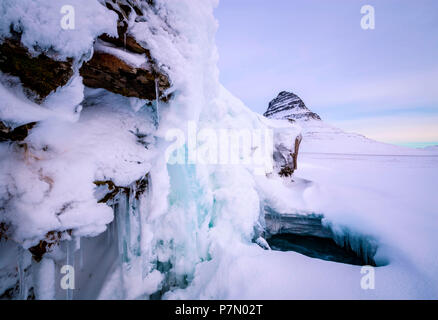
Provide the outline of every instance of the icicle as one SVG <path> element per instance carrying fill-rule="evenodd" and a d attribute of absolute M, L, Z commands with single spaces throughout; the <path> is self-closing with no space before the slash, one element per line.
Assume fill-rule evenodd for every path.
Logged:
<path fill-rule="evenodd" d="M 110 244 L 111 246 L 113 233 L 112 224 L 114 223 L 111 223 L 107 225 L 107 229 L 106 236 L 107 245 L 109 248 Z"/>
<path fill-rule="evenodd" d="M 132 247 L 132 254 L 137 257 L 141 256 L 141 216 L 139 208 L 139 203 L 136 198 L 137 190 L 137 184 L 133 183 L 130 188 L 129 203 L 130 212 L 129 213 L 130 220 L 132 233 L 131 243 Z"/>
<path fill-rule="evenodd" d="M 141 281 L 142 273 L 142 262 L 143 264 L 141 245 L 141 234 L 142 230 L 141 225 L 141 217 L 139 205 L 139 201 L 136 197 L 137 191 L 137 184 L 133 183 L 128 190 L 125 190 L 119 193 L 114 208 L 115 219 L 118 239 L 118 246 L 120 258 L 121 282 L 123 294 L 123 297 L 126 297 L 125 277 L 129 277 L 131 279 L 138 276 L 138 280 Z"/>
<path fill-rule="evenodd" d="M 118 242 L 118 246 L 121 262 L 124 263 L 128 262 L 128 244 L 129 224 L 127 224 L 127 219 L 129 219 L 128 215 L 128 211 L 127 196 L 124 192 L 120 192 L 118 196 L 118 201 L 115 207 L 115 212 L 117 219 Z"/>
<path fill-rule="evenodd" d="M 156 119 L 157 127 L 160 121 L 159 112 L 159 85 L 158 80 L 159 79 L 155 78 L 155 88 L 156 100 L 155 107 Z"/>
<path fill-rule="evenodd" d="M 366 263 L 371 265 L 375 265 L 374 257 L 377 251 L 377 245 L 374 239 L 370 237 L 358 234 L 355 234 L 346 228 L 341 229 L 343 230 L 335 231 L 333 229 L 333 240 L 340 246 L 346 249 L 352 250 L 354 252 Z"/>
<path fill-rule="evenodd" d="M 41 300 L 53 300 L 55 297 L 55 276 L 55 264 L 53 260 L 44 257 L 41 261 L 33 266 L 36 269 L 33 271 L 34 279 L 34 283 L 35 295 L 36 299 Z"/>
<path fill-rule="evenodd" d="M 22 300 L 27 300 L 28 295 L 28 291 L 26 278 L 25 265 L 25 258 L 26 250 L 21 247 L 19 248 L 18 257 L 18 267 L 19 287 L 19 299 Z"/>
<path fill-rule="evenodd" d="M 116 199 L 116 203 L 114 203 L 114 217 L 116 225 L 117 233 L 118 246 L 120 270 L 120 275 L 121 299 L 125 299 L 126 294 L 125 293 L 124 277 L 125 269 L 125 264 L 127 261 L 126 226 L 126 219 L 127 203 L 126 196 L 124 192 L 119 192 Z"/>
<path fill-rule="evenodd" d="M 136 193 L 136 188 L 134 183 L 130 188 L 129 193 L 121 192 L 118 197 L 118 202 L 116 211 L 119 246 L 119 252 L 121 255 L 121 259 L 123 263 L 127 263 L 129 269 L 130 265 L 129 265 L 133 258 L 141 255 L 141 250 L 140 246 L 141 238 L 141 222 L 139 210 L 138 201 L 135 197 Z"/>
<path fill-rule="evenodd" d="M 75 257 L 76 241 L 72 240 L 68 241 L 66 241 L 66 265 L 73 266 L 74 268 L 75 262 Z M 67 290 L 66 288 L 66 299 L 68 300 L 72 300 L 73 298 L 73 290 L 68 288 Z"/>
<path fill-rule="evenodd" d="M 84 256 L 83 254 L 84 252 L 82 244 L 82 238 L 80 237 L 78 237 L 78 242 L 79 258 L 79 267 L 81 271 L 83 270 L 84 260 Z"/>

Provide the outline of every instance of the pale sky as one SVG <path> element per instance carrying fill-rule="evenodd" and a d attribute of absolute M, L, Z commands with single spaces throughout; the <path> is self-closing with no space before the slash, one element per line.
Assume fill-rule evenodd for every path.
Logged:
<path fill-rule="evenodd" d="M 269 102 L 282 90 L 292 91 L 301 97 L 309 108 L 319 114 L 325 120 L 346 130 L 358 132 L 381 141 L 398 143 L 407 142 L 438 142 L 438 0 L 268 0 L 221 0 L 215 13 L 219 24 L 217 39 L 220 58 L 219 63 L 221 82 L 255 112 L 264 113 Z M 363 5 L 372 5 L 375 9 L 375 30 L 362 30 L 360 23 L 362 16 L 360 10 Z"/>

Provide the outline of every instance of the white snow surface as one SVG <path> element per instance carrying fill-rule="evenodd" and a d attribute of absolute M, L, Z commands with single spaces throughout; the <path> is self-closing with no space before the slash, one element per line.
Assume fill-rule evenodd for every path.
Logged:
<path fill-rule="evenodd" d="M 138 54 L 125 51 L 127 50 L 120 49 L 111 44 L 99 39 L 95 42 L 94 50 L 105 53 L 110 54 L 119 58 L 131 66 L 136 68 L 143 67 L 147 67 L 147 59 L 145 54 Z"/>

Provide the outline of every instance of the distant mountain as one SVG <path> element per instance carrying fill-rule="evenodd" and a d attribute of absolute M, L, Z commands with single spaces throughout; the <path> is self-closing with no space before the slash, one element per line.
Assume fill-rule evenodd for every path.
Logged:
<path fill-rule="evenodd" d="M 320 116 L 309 109 L 305 104 L 302 99 L 292 92 L 281 91 L 277 97 L 270 102 L 267 110 L 264 114 L 265 117 L 278 120 L 287 120 L 302 128 L 303 139 L 300 150 L 304 152 L 327 153 L 356 154 L 398 155 L 423 155 L 437 150 L 433 148 L 427 149 L 416 149 L 397 146 L 376 141 L 368 138 L 360 134 L 346 132 L 321 120 Z"/>
<path fill-rule="evenodd" d="M 304 121 L 313 120 L 321 120 L 319 115 L 309 110 L 304 103 L 298 96 L 293 93 L 283 91 L 278 94 L 278 96 L 269 103 L 268 110 L 264 114 L 264 116 L 269 118 L 276 119 L 284 119 L 292 121 L 292 122 L 298 120 Z"/>

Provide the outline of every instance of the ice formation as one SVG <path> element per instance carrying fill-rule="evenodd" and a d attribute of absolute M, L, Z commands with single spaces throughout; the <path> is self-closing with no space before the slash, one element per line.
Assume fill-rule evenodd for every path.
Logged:
<path fill-rule="evenodd" d="M 253 113 L 219 84 L 214 36 L 217 24 L 213 16 L 214 1 L 116 1 L 68 2 L 77 9 L 78 29 L 70 31 L 59 29 L 61 3 L 25 1 L 21 3 L 12 1 L 1 4 L 1 35 L 4 40 L 18 32 L 21 43 L 34 57 L 42 53 L 57 60 L 72 59 L 75 74 L 66 85 L 57 89 L 40 103 L 34 101 L 14 77 L 3 75 L 1 117 L 7 127 L 12 128 L 31 122 L 37 123 L 22 141 L 2 143 L 1 171 L 2 179 L 1 206 L 2 236 L 7 237 L 7 250 L 14 251 L 21 261 L 18 274 L 9 279 L 1 293 L 11 297 L 61 298 L 65 293 L 52 285 L 56 279 L 42 279 L 54 276 L 54 269 L 66 264 L 78 266 L 90 259 L 90 253 L 80 245 L 85 239 L 97 239 L 105 232 L 108 241 L 98 250 L 109 253 L 117 245 L 118 257 L 107 263 L 108 276 L 95 283 L 96 298 L 163 298 L 174 290 L 188 287 L 193 280 L 198 263 L 221 258 L 221 252 L 231 250 L 230 243 L 238 243 L 242 246 L 253 246 L 254 231 L 260 217 L 261 198 L 257 190 L 252 163 L 225 165 L 167 164 L 164 154 L 171 142 L 166 137 L 168 131 L 178 129 L 187 133 L 187 122 L 194 122 L 199 128 L 264 130 L 269 127 L 261 117 Z M 156 65 L 167 73 L 172 84 L 167 93 L 172 95 L 169 101 L 160 102 L 158 84 L 155 79 L 155 99 L 149 101 L 117 95 L 101 89 L 86 89 L 78 70 L 84 62 L 91 59 L 93 51 L 112 55 L 137 68 L 148 64 L 146 55 L 126 53 L 127 32 L 140 44 L 147 48 Z M 117 35 L 116 14 L 103 5 L 131 7 L 127 30 L 123 36 L 125 51 L 96 38 L 103 33 L 113 37 Z M 81 291 L 67 290 L 67 299 L 88 296 Z M 137 190 L 146 176 L 147 186 Z M 290 136 L 296 136 L 297 130 L 291 128 Z"/>

